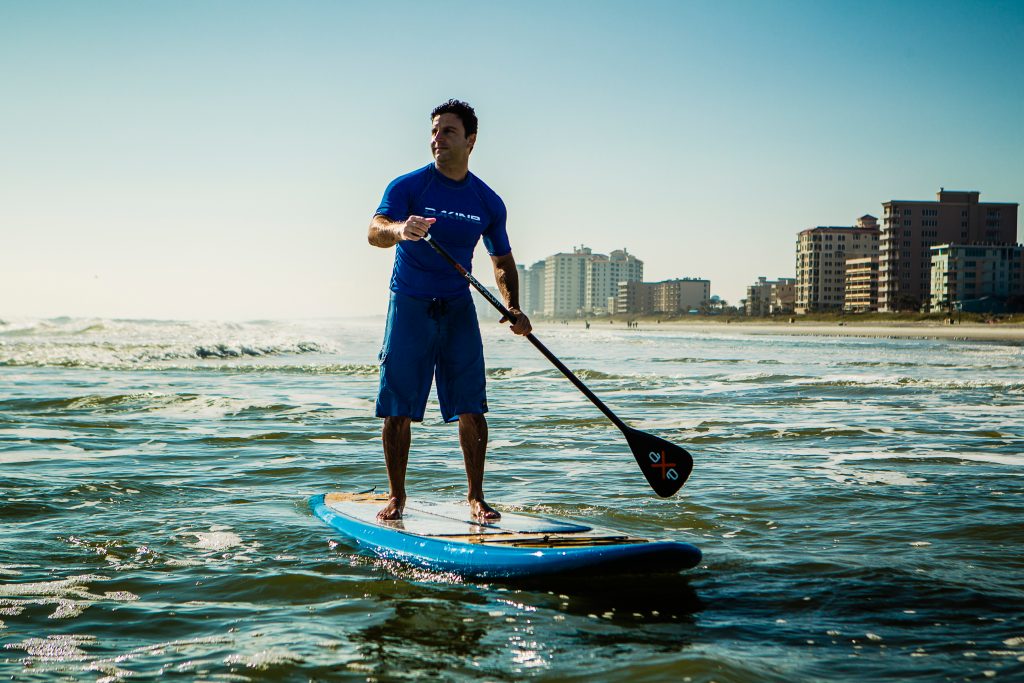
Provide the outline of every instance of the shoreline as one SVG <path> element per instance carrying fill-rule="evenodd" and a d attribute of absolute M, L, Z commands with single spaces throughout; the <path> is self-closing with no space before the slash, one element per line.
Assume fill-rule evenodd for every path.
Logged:
<path fill-rule="evenodd" d="M 923 338 L 974 341 L 985 341 L 1024 342 L 1024 323 L 988 323 L 968 322 L 950 324 L 934 321 L 855 321 L 830 322 L 814 321 L 780 322 L 753 320 L 749 321 L 730 321 L 701 318 L 692 320 L 674 320 L 657 322 L 643 319 L 637 321 L 638 330 L 648 332 L 656 330 L 677 331 L 683 330 L 706 334 L 730 333 L 756 335 L 887 338 Z M 590 323 L 592 330 L 611 329 L 627 330 L 625 321 L 617 321 L 611 324 L 606 320 L 594 320 Z M 561 327 L 563 323 L 548 321 L 538 321 L 541 326 Z M 571 327 L 584 327 L 584 320 L 572 320 L 567 324 Z"/>

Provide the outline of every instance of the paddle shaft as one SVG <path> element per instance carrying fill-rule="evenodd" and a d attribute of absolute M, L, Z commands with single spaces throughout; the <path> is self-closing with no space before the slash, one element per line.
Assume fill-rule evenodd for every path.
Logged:
<path fill-rule="evenodd" d="M 567 367 L 538 339 L 531 333 L 525 336 L 537 349 L 599 409 L 625 434 L 632 430 L 619 418 Z M 518 318 L 442 247 L 434 241 L 428 233 L 424 238 L 436 252 L 446 260 L 493 306 L 514 325 Z"/>

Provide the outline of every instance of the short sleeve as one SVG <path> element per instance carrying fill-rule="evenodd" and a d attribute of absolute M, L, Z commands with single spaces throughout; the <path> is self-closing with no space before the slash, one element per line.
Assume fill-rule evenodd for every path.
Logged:
<path fill-rule="evenodd" d="M 504 256 L 512 252 L 507 232 L 507 212 L 504 202 L 495 194 L 488 203 L 492 216 L 491 224 L 482 232 L 482 240 L 489 255 L 494 256 Z"/>
<path fill-rule="evenodd" d="M 395 221 L 401 221 L 407 219 L 411 213 L 409 208 L 411 199 L 408 179 L 404 176 L 392 181 L 387 187 L 375 214 L 384 216 Z"/>

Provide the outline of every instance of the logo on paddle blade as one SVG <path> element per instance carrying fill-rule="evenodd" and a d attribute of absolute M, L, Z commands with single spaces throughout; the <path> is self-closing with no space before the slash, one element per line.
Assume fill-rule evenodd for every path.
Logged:
<path fill-rule="evenodd" d="M 652 451 L 648 454 L 653 468 L 661 470 L 662 479 L 677 480 L 679 475 L 675 468 L 676 464 L 667 462 L 664 451 L 660 453 Z"/>

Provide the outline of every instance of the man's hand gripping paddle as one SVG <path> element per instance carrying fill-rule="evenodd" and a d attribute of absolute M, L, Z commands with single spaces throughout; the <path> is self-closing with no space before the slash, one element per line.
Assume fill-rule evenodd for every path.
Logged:
<path fill-rule="evenodd" d="M 630 427 L 620 419 L 567 367 L 531 333 L 525 336 L 543 355 L 618 427 L 625 437 L 640 468 L 653 490 L 661 497 L 669 497 L 676 493 L 688 478 L 693 466 L 692 457 L 686 450 L 665 440 Z M 424 238 L 436 252 L 446 260 L 493 306 L 507 319 L 514 324 L 517 318 L 499 300 L 468 272 L 442 247 L 428 233 Z"/>

